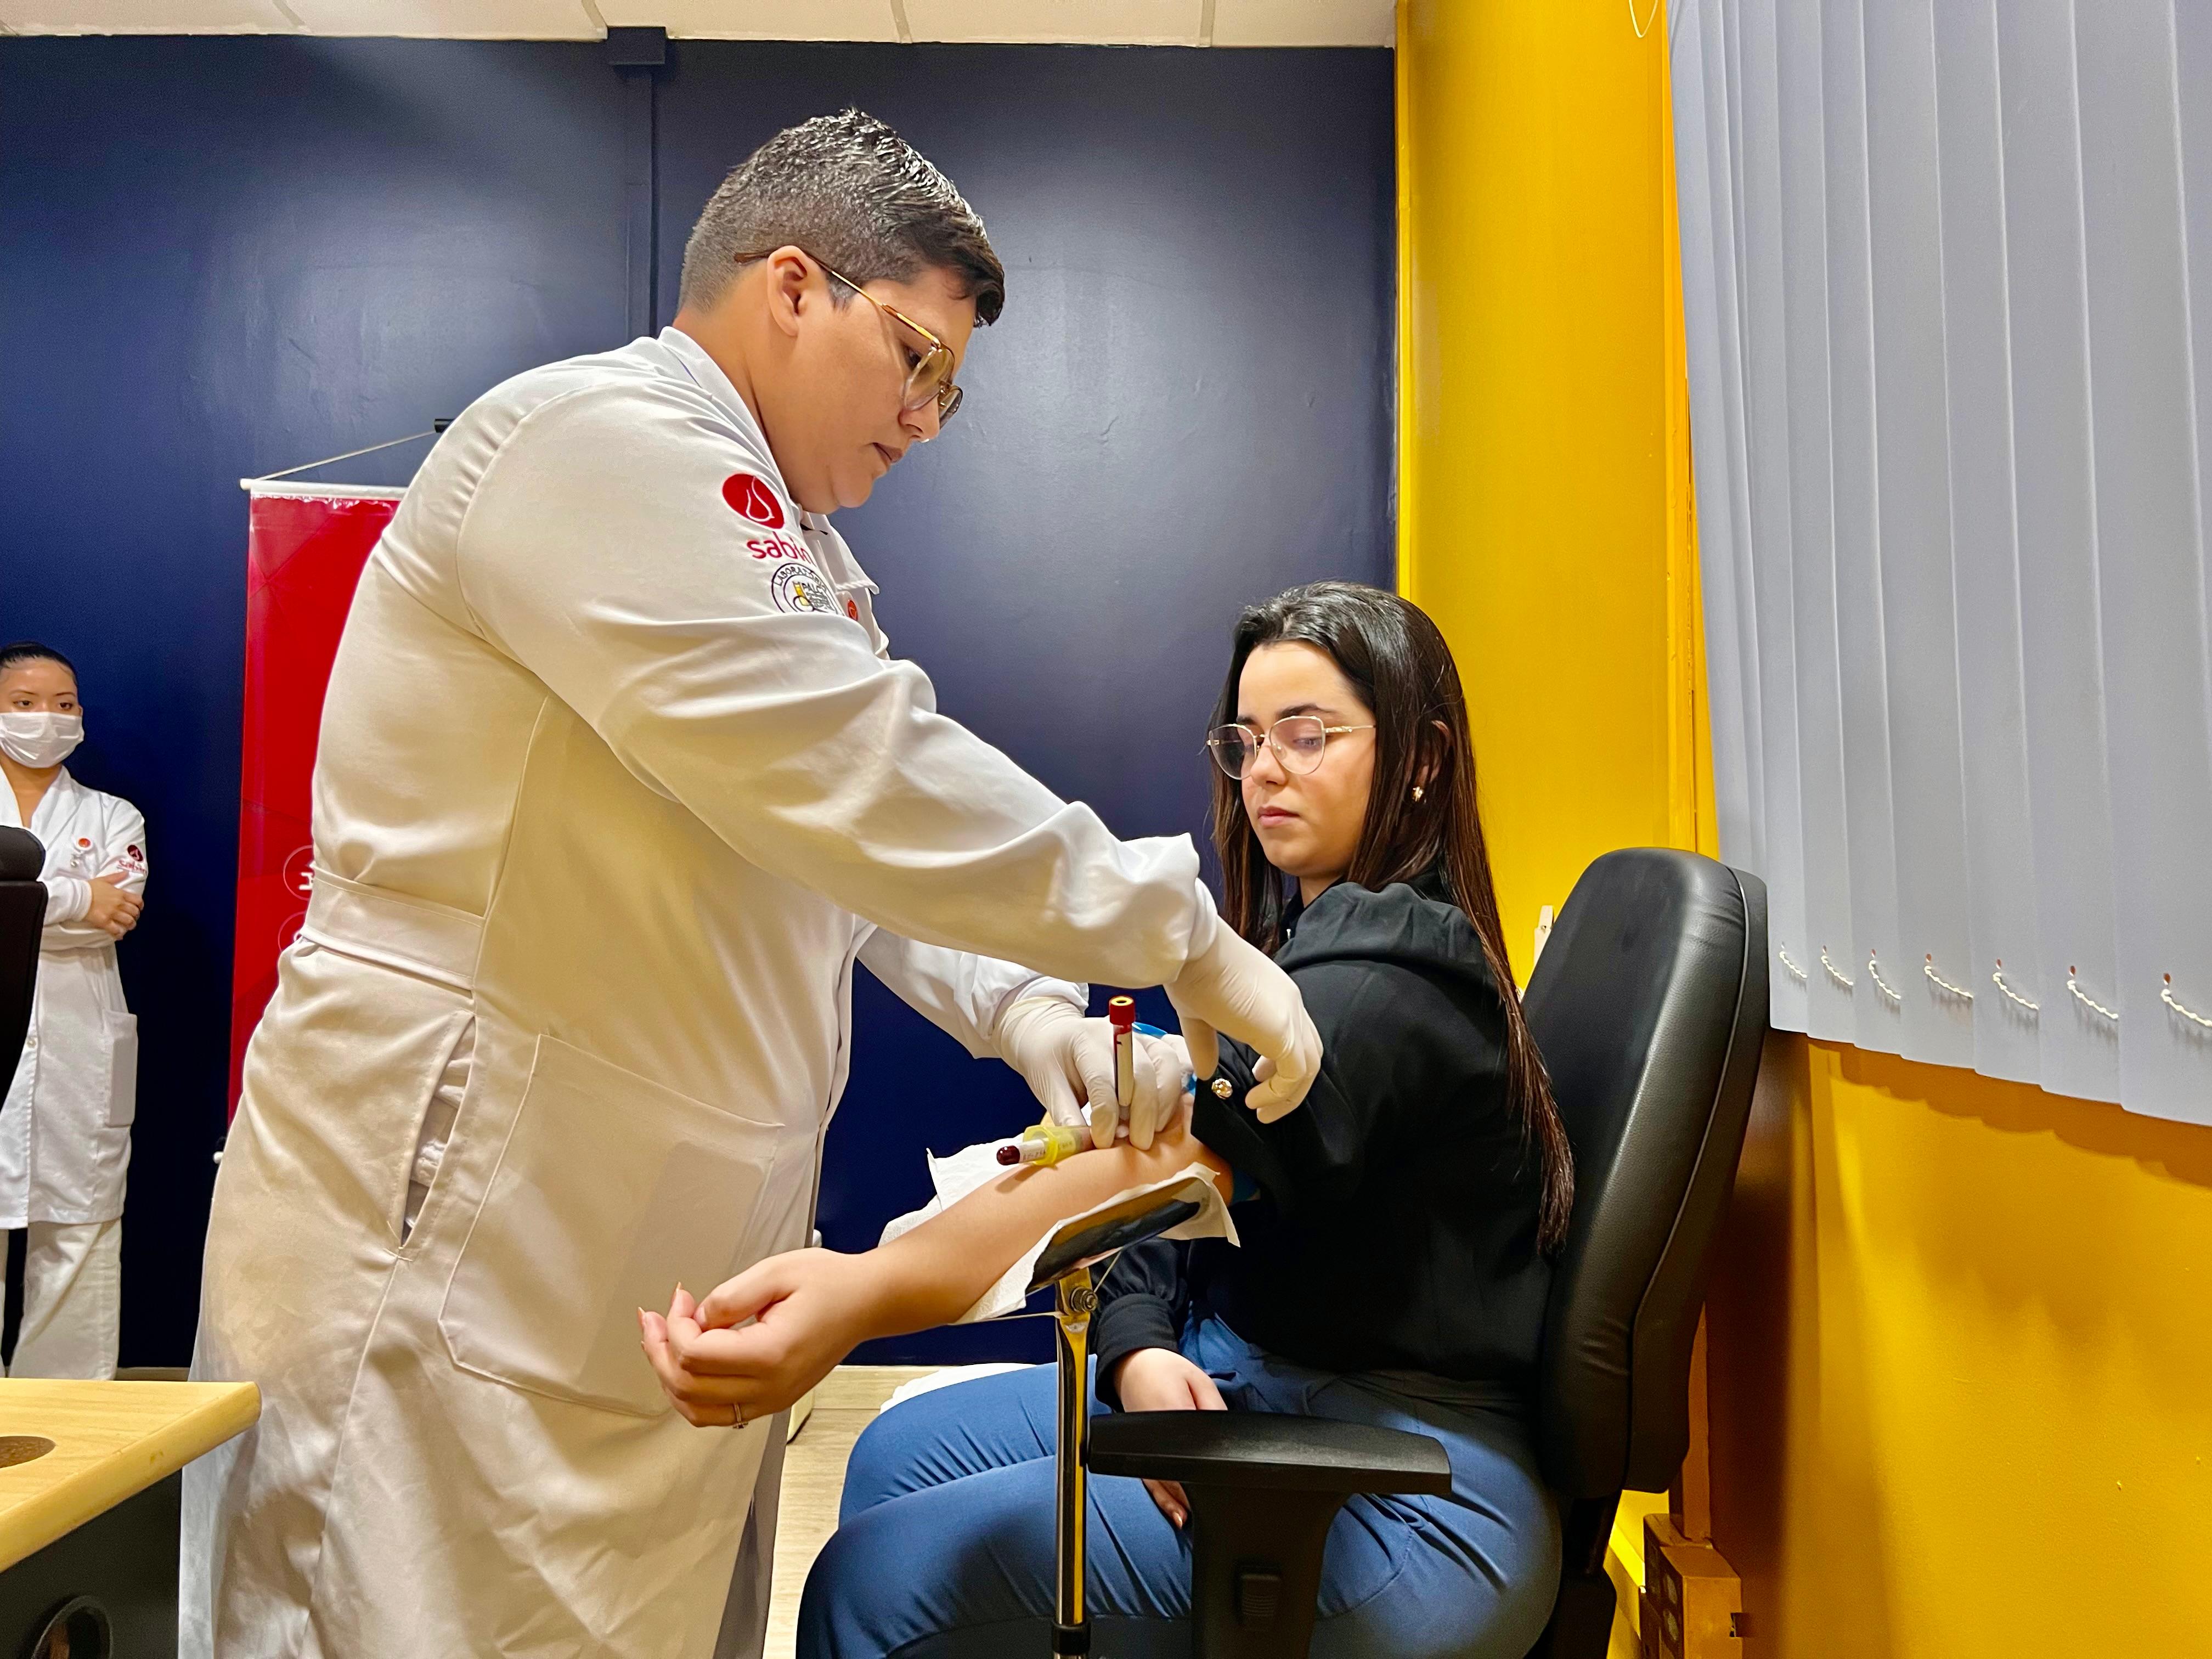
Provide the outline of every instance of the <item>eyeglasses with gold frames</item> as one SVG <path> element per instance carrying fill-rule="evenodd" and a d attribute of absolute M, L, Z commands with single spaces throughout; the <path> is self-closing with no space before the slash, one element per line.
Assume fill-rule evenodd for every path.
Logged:
<path fill-rule="evenodd" d="M 1318 716 L 1300 714 L 1281 718 L 1264 733 L 1239 723 L 1213 728 L 1208 734 L 1206 746 L 1222 771 L 1231 779 L 1241 779 L 1263 745 L 1272 749 L 1286 772 L 1310 775 L 1321 765 L 1328 736 L 1375 729 L 1372 724 L 1328 726 Z"/>
<path fill-rule="evenodd" d="M 910 413 L 935 403 L 939 429 L 948 423 L 963 403 L 963 390 L 952 380 L 956 367 L 952 349 L 933 331 L 894 306 L 867 292 L 864 288 L 810 253 L 826 275 L 850 289 L 922 341 L 925 348 L 908 371 L 901 407 Z M 740 266 L 769 256 L 766 252 L 738 257 L 734 262 Z"/>

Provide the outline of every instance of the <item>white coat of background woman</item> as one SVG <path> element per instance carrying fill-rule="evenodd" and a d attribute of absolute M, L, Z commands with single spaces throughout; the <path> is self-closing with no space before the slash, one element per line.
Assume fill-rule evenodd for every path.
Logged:
<path fill-rule="evenodd" d="M 32 1022 L 0 1115 L 0 1229 L 27 1231 L 22 1321 L 8 1374 L 20 1377 L 107 1378 L 115 1372 L 120 1322 L 120 1235 L 137 1085 L 137 1026 L 125 1003 L 114 945 L 138 921 L 147 874 L 143 817 L 128 801 L 80 784 L 63 763 L 82 739 L 83 722 L 74 667 L 56 651 L 30 642 L 0 647 L 0 767 L 9 787 L 0 794 L 0 826 L 27 828 L 46 849 L 41 878 L 48 890 Z"/>

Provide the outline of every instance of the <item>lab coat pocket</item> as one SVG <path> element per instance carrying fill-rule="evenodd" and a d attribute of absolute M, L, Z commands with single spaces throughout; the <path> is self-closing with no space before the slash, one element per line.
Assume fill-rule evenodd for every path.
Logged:
<path fill-rule="evenodd" d="M 125 1012 L 110 1012 L 104 1016 L 109 1058 L 105 1127 L 112 1129 L 128 1129 L 135 1121 L 138 1050 L 137 1017 Z"/>
<path fill-rule="evenodd" d="M 639 1346 L 636 1307 L 664 1307 L 678 1280 L 700 1294 L 746 1265 L 755 1244 L 757 1201 L 783 1139 L 781 1131 L 700 1102 L 543 1036 L 513 1127 L 448 1284 L 439 1322 L 451 1355 L 460 1367 L 534 1393 L 614 1412 L 654 1417 L 671 1408 Z"/>

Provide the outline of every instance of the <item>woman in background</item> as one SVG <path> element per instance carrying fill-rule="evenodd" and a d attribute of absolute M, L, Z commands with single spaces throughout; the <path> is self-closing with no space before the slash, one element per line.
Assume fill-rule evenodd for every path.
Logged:
<path fill-rule="evenodd" d="M 27 1231 L 22 1318 L 9 1376 L 105 1378 L 115 1373 L 120 1317 L 120 1228 L 136 1095 L 137 1023 L 125 1005 L 114 945 L 138 921 L 147 873 L 143 817 L 129 802 L 79 784 L 62 763 L 82 739 L 82 716 L 74 667 L 57 650 L 27 641 L 0 648 L 0 767 L 9 787 L 0 793 L 0 826 L 27 828 L 46 849 L 42 877 L 48 891 L 32 1024 L 0 1113 L 0 1229 Z"/>
<path fill-rule="evenodd" d="M 1301 1110 L 1266 1122 L 1237 1105 L 1255 1079 L 1251 1051 L 1224 1043 L 1221 1073 L 1198 1087 L 1189 1132 L 1236 1179 L 1241 1249 L 1217 1240 L 1137 1246 L 1107 1274 L 1092 1331 L 1096 1395 L 1110 1407 L 1305 1413 L 1425 1433 L 1443 1443 L 1454 1472 L 1449 1496 L 1354 1496 L 1328 1536 L 1314 1659 L 1523 1659 L 1549 1616 L 1559 1568 L 1558 1514 L 1536 1465 L 1533 1386 L 1552 1267 L 1572 1207 L 1572 1162 L 1562 1124 L 1510 976 L 1479 818 L 1467 710 L 1449 647 L 1427 616 L 1389 592 L 1330 582 L 1285 592 L 1241 617 L 1209 746 L 1219 765 L 1213 821 L 1224 878 L 1222 917 L 1291 975 L 1324 1041 L 1322 1071 Z M 840 1523 L 805 1587 L 797 1648 L 803 1659 L 1007 1659 L 1044 1651 L 1054 1585 L 1054 1370 L 1045 1366 L 939 1389 L 889 1410 L 862 1435 L 848 1464 Z M 669 1317 L 643 1316 L 647 1349 L 678 1407 L 702 1425 L 775 1410 L 861 1338 L 924 1324 L 929 1295 L 963 1306 L 1055 1218 L 1192 1157 L 1177 1123 L 1142 1166 L 1130 1149 L 1084 1152 L 1060 1166 L 1062 1208 L 1028 1176 L 982 1189 L 879 1250 L 848 1257 L 817 1251 L 774 1259 Z M 1172 1486 L 1093 1480 L 1089 1602 L 1102 1651 L 1132 1659 L 1189 1653 L 1188 1498 Z"/>

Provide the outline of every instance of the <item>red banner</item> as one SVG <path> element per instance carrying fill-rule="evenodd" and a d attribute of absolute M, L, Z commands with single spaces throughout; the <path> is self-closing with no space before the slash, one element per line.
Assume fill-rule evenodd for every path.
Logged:
<path fill-rule="evenodd" d="M 240 854 L 233 986 L 230 1103 L 236 1111 L 246 1045 L 276 984 L 276 960 L 305 921 L 311 866 L 311 785 L 322 703 L 343 623 L 362 566 L 398 506 L 398 491 L 272 484 L 250 496 Z"/>

